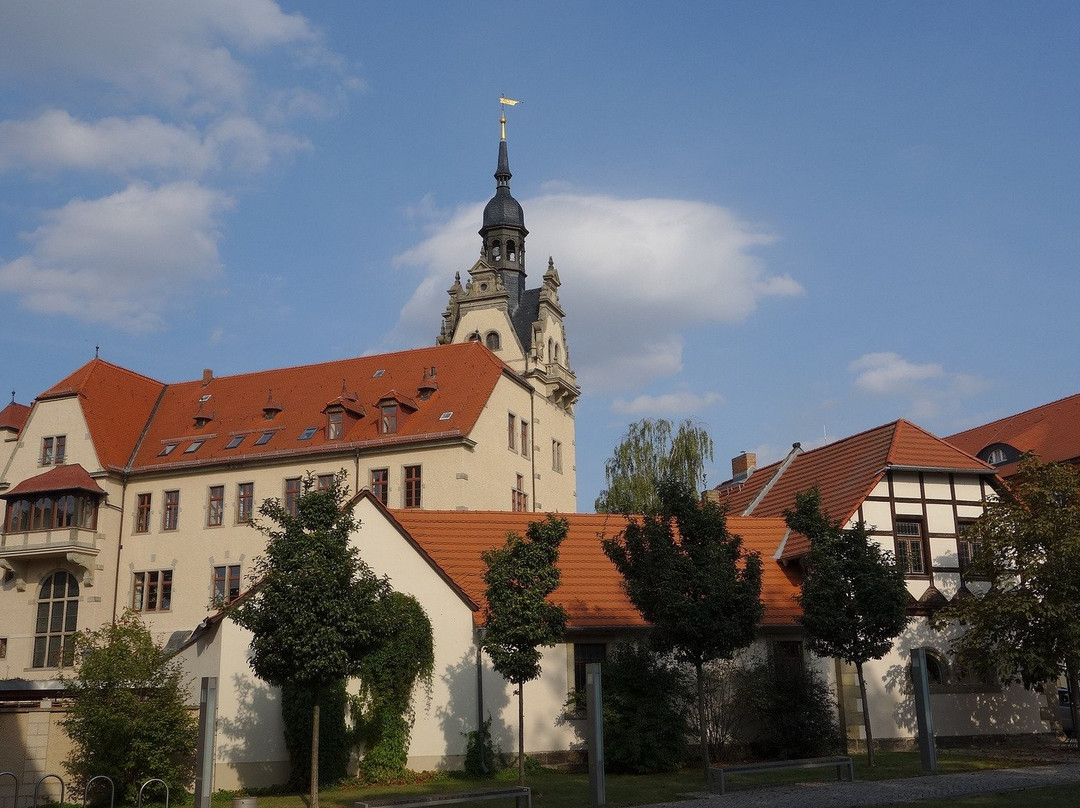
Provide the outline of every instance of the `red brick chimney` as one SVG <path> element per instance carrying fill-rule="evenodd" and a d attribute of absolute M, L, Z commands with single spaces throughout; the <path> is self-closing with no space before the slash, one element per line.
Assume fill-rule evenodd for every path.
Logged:
<path fill-rule="evenodd" d="M 733 480 L 742 480 L 748 477 L 756 467 L 756 453 L 745 451 L 731 460 Z"/>

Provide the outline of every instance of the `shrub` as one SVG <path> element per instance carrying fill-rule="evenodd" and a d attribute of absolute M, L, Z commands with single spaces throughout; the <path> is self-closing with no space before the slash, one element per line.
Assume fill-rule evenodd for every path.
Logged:
<path fill-rule="evenodd" d="M 480 731 L 471 731 L 466 734 L 467 740 L 467 749 L 464 768 L 466 775 L 472 778 L 490 777 L 505 768 L 505 761 L 501 751 L 494 743 L 490 733 L 491 721 L 490 715 L 484 722 Z"/>
<path fill-rule="evenodd" d="M 342 681 L 323 691 L 320 701 L 319 746 L 319 786 L 325 786 L 338 782 L 346 776 L 352 743 L 345 721 L 346 705 L 346 684 Z M 290 786 L 296 789 L 305 788 L 310 781 L 313 702 L 311 691 L 306 688 L 287 685 L 282 687 L 281 705 L 285 740 L 290 759 Z"/>
<path fill-rule="evenodd" d="M 685 671 L 671 660 L 642 645 L 618 644 L 612 648 L 603 667 L 603 712 L 605 755 L 609 769 L 614 772 L 647 773 L 676 770 L 687 762 L 689 727 L 687 717 L 691 701 L 690 681 Z"/>

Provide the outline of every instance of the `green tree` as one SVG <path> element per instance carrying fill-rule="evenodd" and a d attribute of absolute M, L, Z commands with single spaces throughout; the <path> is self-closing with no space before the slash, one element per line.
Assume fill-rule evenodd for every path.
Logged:
<path fill-rule="evenodd" d="M 603 541 L 603 549 L 622 575 L 625 588 L 631 601 L 652 625 L 651 641 L 657 650 L 672 652 L 676 658 L 693 666 L 696 674 L 699 739 L 704 771 L 707 779 L 709 762 L 704 675 L 705 663 L 718 659 L 729 659 L 752 642 L 763 608 L 760 598 L 762 566 L 759 554 L 743 550 L 741 537 L 728 532 L 725 511 L 716 503 L 699 501 L 695 491 L 684 480 L 668 478 L 660 482 L 658 494 L 659 509 L 629 523 L 619 535 Z"/>
<path fill-rule="evenodd" d="M 149 632 L 137 615 L 127 610 L 115 623 L 75 635 L 76 676 L 63 680 L 72 700 L 66 717 L 61 723 L 72 742 L 72 751 L 64 767 L 83 785 L 93 776 L 106 775 L 115 781 L 118 800 L 133 803 L 140 783 L 152 777 L 162 778 L 173 788 L 188 786 L 194 773 L 197 726 L 194 716 L 185 703 L 185 684 L 180 663 L 154 643 Z"/>
<path fill-rule="evenodd" d="M 1030 455 L 1023 458 L 997 499 L 987 503 L 983 514 L 964 535 L 978 547 L 965 573 L 968 580 L 986 579 L 990 586 L 974 598 L 957 598 L 935 616 L 935 626 L 944 627 L 952 621 L 962 622 L 964 631 L 953 640 L 953 650 L 961 664 L 970 669 L 995 672 L 1005 684 L 1020 682 L 1027 688 L 1040 691 L 1066 671 L 1072 697 L 1074 726 L 1080 726 L 1075 713 L 1077 701 L 1077 675 L 1080 670 L 1080 469 L 1062 464 L 1045 464 Z"/>
<path fill-rule="evenodd" d="M 659 508 L 658 492 L 660 481 L 671 477 L 696 491 L 704 486 L 704 464 L 713 459 L 713 442 L 704 427 L 685 419 L 677 428 L 667 419 L 644 419 L 630 425 L 627 432 L 605 464 L 606 487 L 595 501 L 596 512 L 630 514 L 655 513 Z"/>
<path fill-rule="evenodd" d="M 229 607 L 229 616 L 252 633 L 250 664 L 257 675 L 269 684 L 306 690 L 312 694 L 310 808 L 318 808 L 319 762 L 319 705 L 321 692 L 358 672 L 363 658 L 377 648 L 383 637 L 381 602 L 390 591 L 388 581 L 375 575 L 362 561 L 349 539 L 359 523 L 345 506 L 344 475 L 339 475 L 328 490 L 315 491 L 311 477 L 306 478 L 293 516 L 279 500 L 266 500 L 259 509 L 265 520 L 255 525 L 267 538 L 266 551 L 256 561 L 252 589 Z"/>
<path fill-rule="evenodd" d="M 557 564 L 560 545 L 568 532 L 568 521 L 549 514 L 545 520 L 530 523 L 524 538 L 511 532 L 503 546 L 483 552 L 486 607 L 484 612 L 485 628 L 483 643 L 495 669 L 516 687 L 518 699 L 518 784 L 524 786 L 524 714 L 523 685 L 541 674 L 541 648 L 555 645 L 565 634 L 566 614 L 563 608 L 546 600 L 559 585 L 560 574 Z"/>
<path fill-rule="evenodd" d="M 893 641 L 908 623 L 907 605 L 909 598 L 902 571 L 891 555 L 872 540 L 862 522 L 846 530 L 822 511 L 820 491 L 816 487 L 796 495 L 796 508 L 783 512 L 788 526 L 809 539 L 811 548 L 805 560 L 805 575 L 798 601 L 803 612 L 799 619 L 806 631 L 808 648 L 819 656 L 841 658 L 856 668 L 862 702 L 869 764 L 875 765 L 870 713 L 867 700 L 863 664 L 872 659 L 879 659 L 891 649 Z"/>

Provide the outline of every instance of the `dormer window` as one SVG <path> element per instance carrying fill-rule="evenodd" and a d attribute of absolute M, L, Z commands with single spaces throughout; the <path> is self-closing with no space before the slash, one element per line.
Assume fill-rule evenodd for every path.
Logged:
<path fill-rule="evenodd" d="M 1006 454 L 1003 448 L 994 448 L 989 454 L 986 461 L 991 465 L 997 466 L 1007 461 Z"/>
<path fill-rule="evenodd" d="M 391 402 L 380 405 L 380 434 L 394 434 L 397 432 L 398 410 L 398 406 L 396 402 Z"/>
<path fill-rule="evenodd" d="M 66 447 L 66 436 L 63 435 L 44 437 L 42 441 L 41 465 L 45 466 L 50 465 L 60 465 L 64 463 Z"/>
<path fill-rule="evenodd" d="M 342 409 L 327 410 L 327 424 L 326 428 L 327 432 L 327 440 L 341 440 L 343 437 L 343 419 L 344 413 Z"/>
<path fill-rule="evenodd" d="M 200 429 L 204 428 L 213 419 L 212 415 L 199 412 L 194 418 L 194 424 L 195 428 Z"/>

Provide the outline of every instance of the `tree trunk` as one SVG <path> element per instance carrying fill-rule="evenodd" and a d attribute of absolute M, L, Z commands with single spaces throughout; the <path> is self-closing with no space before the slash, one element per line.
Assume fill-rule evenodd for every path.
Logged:
<path fill-rule="evenodd" d="M 518 786 L 525 786 L 524 761 L 524 737 L 523 720 L 524 716 L 523 701 L 523 683 L 518 683 L 518 694 Z"/>
<path fill-rule="evenodd" d="M 695 666 L 696 677 L 699 732 L 699 739 L 703 769 L 706 783 L 709 779 L 709 765 L 710 765 L 706 719 L 705 696 L 703 665 L 702 661 L 696 661 Z"/>
<path fill-rule="evenodd" d="M 314 700 L 312 729 L 311 750 L 309 808 L 319 808 L 319 750 L 320 702 L 321 691 L 316 691 Z"/>
<path fill-rule="evenodd" d="M 863 715 L 864 727 L 866 739 L 868 764 L 872 767 L 876 765 L 874 755 L 874 745 L 871 724 L 871 719 L 866 694 L 866 689 L 863 671 L 862 662 L 856 662 L 856 666 L 861 698 Z"/>

